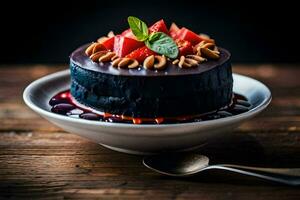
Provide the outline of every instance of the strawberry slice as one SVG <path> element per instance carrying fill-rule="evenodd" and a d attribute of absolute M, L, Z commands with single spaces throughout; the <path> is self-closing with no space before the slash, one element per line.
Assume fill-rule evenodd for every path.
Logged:
<path fill-rule="evenodd" d="M 113 51 L 114 47 L 114 42 L 115 38 L 114 37 L 110 37 L 112 38 L 109 38 L 105 40 L 102 42 L 100 43 L 103 44 L 106 48 L 107 49 Z"/>
<path fill-rule="evenodd" d="M 139 63 L 142 63 L 147 57 L 152 55 L 156 55 L 156 53 L 145 46 L 141 47 L 133 51 L 125 57 L 130 58 L 136 59 Z"/>
<path fill-rule="evenodd" d="M 144 45 L 144 43 L 142 42 L 140 42 L 131 38 L 128 38 L 121 35 L 116 35 L 114 41 L 114 51 L 119 57 L 123 57 L 125 56 L 136 49 Z"/>
<path fill-rule="evenodd" d="M 179 39 L 186 40 L 192 43 L 192 45 L 195 45 L 203 40 L 205 40 L 197 34 L 184 27 L 182 28 L 178 31 L 176 33 L 173 37 L 175 39 Z"/>
<path fill-rule="evenodd" d="M 178 39 L 176 40 L 175 41 L 178 47 L 179 51 L 179 56 L 183 56 L 191 54 L 193 54 L 193 47 L 190 41 Z"/>
<path fill-rule="evenodd" d="M 175 37 L 176 33 L 181 29 L 173 22 L 170 27 L 169 31 L 170 35 L 172 38 Z"/>
<path fill-rule="evenodd" d="M 130 28 L 126 30 L 121 33 L 122 36 L 133 39 L 137 40 L 137 39 L 133 33 L 132 32 Z"/>
<path fill-rule="evenodd" d="M 167 34 L 168 35 L 169 35 L 169 31 L 168 30 L 163 19 L 161 20 L 160 20 L 152 25 L 153 26 L 149 27 L 149 31 L 150 33 L 155 32 L 163 32 Z"/>

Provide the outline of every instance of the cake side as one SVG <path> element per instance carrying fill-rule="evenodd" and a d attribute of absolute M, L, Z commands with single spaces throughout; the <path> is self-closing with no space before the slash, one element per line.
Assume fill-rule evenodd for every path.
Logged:
<path fill-rule="evenodd" d="M 90 70 L 85 67 L 74 63 L 71 57 L 70 71 L 71 69 L 71 94 L 78 102 L 103 112 L 134 117 L 146 117 L 150 118 L 157 117 L 168 117 L 199 114 L 214 111 L 230 104 L 232 96 L 232 89 L 233 83 L 230 58 L 226 56 L 226 60 L 218 65 L 207 71 L 191 74 L 178 74 L 175 76 L 143 76 L 117 75 Z"/>

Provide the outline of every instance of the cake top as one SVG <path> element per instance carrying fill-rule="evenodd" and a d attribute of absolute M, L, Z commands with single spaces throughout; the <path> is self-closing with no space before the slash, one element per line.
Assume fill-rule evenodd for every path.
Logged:
<path fill-rule="evenodd" d="M 178 65 L 174 65 L 171 61 L 167 61 L 167 63 L 164 70 L 149 70 L 140 65 L 138 68 L 131 69 L 114 67 L 111 62 L 95 62 L 90 59 L 85 53 L 86 48 L 91 44 L 87 44 L 80 47 L 73 52 L 71 56 L 71 63 L 81 67 L 82 68 L 92 71 L 114 75 L 131 76 L 167 76 L 188 75 L 192 75 L 202 73 L 212 69 L 219 66 L 223 66 L 227 61 L 227 64 L 230 58 L 230 53 L 226 50 L 222 48 L 219 48 L 220 55 L 219 53 L 220 58 L 216 60 L 212 59 L 213 60 L 208 60 L 199 64 L 199 67 L 183 68 L 178 67 Z"/>
<path fill-rule="evenodd" d="M 85 56 L 92 62 L 98 64 L 98 67 L 111 65 L 113 67 L 118 70 L 125 69 L 131 69 L 148 71 L 168 71 L 168 66 L 177 67 L 179 71 L 182 69 L 190 69 L 202 67 L 206 63 L 210 61 L 218 61 L 221 56 L 219 49 L 216 45 L 215 40 L 204 34 L 197 34 L 184 27 L 180 28 L 173 22 L 169 29 L 168 29 L 163 19 L 148 27 L 145 22 L 135 17 L 130 16 L 128 19 L 128 23 L 130 28 L 117 35 L 110 31 L 107 36 L 100 37 L 97 41 L 92 43 L 85 47 L 84 52 Z M 72 56 L 74 62 L 74 52 Z M 229 53 L 227 52 L 229 58 Z"/>

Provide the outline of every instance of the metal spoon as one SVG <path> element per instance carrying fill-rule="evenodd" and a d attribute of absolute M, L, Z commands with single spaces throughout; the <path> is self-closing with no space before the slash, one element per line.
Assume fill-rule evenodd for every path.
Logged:
<path fill-rule="evenodd" d="M 213 169 L 219 169 L 226 170 L 237 173 L 256 177 L 272 181 L 295 186 L 300 185 L 300 168 L 270 168 L 254 167 L 235 165 L 227 164 L 209 165 L 209 158 L 203 155 L 195 153 L 172 153 L 170 154 L 163 154 L 148 156 L 143 159 L 143 164 L 150 169 L 162 174 L 179 177 L 189 176 L 206 170 Z"/>

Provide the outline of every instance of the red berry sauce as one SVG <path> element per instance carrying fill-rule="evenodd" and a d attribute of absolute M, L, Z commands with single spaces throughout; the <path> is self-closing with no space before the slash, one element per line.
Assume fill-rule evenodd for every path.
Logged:
<path fill-rule="evenodd" d="M 196 122 L 216 119 L 223 118 L 243 113 L 249 111 L 251 105 L 247 99 L 243 96 L 238 94 L 234 94 L 232 104 L 226 108 L 207 114 L 188 116 L 172 117 L 162 118 L 164 117 L 152 118 L 134 118 L 129 116 L 119 115 L 101 112 L 95 110 L 79 104 L 72 98 L 69 90 L 58 93 L 50 99 L 49 104 L 51 107 L 51 112 L 75 118 L 82 118 L 82 119 L 99 121 L 108 122 L 129 123 L 138 124 L 168 124 L 177 123 Z"/>

